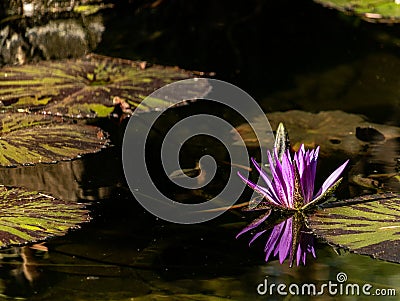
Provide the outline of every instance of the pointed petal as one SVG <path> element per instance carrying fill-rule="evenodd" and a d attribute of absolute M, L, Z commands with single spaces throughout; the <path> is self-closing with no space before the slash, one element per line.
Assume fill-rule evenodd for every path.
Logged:
<path fill-rule="evenodd" d="M 293 208 L 293 202 L 294 182 L 294 174 L 293 165 L 289 150 L 287 150 L 287 151 L 282 157 L 282 171 L 283 181 L 285 182 L 286 186 L 286 194 L 289 208 Z"/>
<path fill-rule="evenodd" d="M 347 160 L 328 177 L 322 185 L 322 186 L 318 192 L 314 197 L 315 198 L 325 193 L 325 191 L 333 185 L 339 177 L 345 168 L 349 161 L 350 160 Z"/>
<path fill-rule="evenodd" d="M 275 200 L 274 199 L 268 190 L 263 187 L 260 186 L 247 179 L 238 172 L 238 176 L 251 188 L 255 191 L 262 195 L 265 199 L 271 203 L 271 205 L 276 206 L 280 206 L 282 205 Z"/>
<path fill-rule="evenodd" d="M 253 238 L 250 240 L 249 245 L 249 246 L 260 236 L 268 230 L 263 230 L 255 234 Z"/>
<path fill-rule="evenodd" d="M 304 144 L 302 144 L 300 148 L 296 154 L 297 157 L 296 160 L 298 164 L 298 167 L 300 176 L 302 176 L 304 169 L 304 154 L 305 156 Z"/>
<path fill-rule="evenodd" d="M 303 211 L 314 206 L 323 204 L 324 202 L 328 201 L 331 196 L 332 196 L 334 192 L 342 181 L 342 178 L 341 178 L 338 180 L 321 195 L 316 198 L 310 202 L 306 204 L 301 208 Z"/>
<path fill-rule="evenodd" d="M 248 226 L 247 226 L 241 231 L 237 234 L 236 239 L 241 235 L 255 228 L 261 224 L 268 218 L 271 213 L 271 210 L 269 210 L 269 211 L 259 217 L 251 222 Z"/>
<path fill-rule="evenodd" d="M 282 186 L 281 181 L 278 176 L 277 173 L 275 165 L 270 152 L 268 150 L 268 159 L 270 164 L 270 168 L 273 178 L 272 185 L 276 195 L 278 196 L 278 199 L 281 206 L 286 207 L 287 207 L 287 204 L 283 187 Z"/>
<path fill-rule="evenodd" d="M 251 158 L 251 160 L 256 169 L 260 174 L 262 178 L 267 185 L 271 194 L 271 195 L 277 203 L 280 203 L 279 200 L 278 196 L 275 191 L 270 180 L 266 174 L 262 169 L 260 165 L 256 162 L 254 158 Z"/>
<path fill-rule="evenodd" d="M 282 170 L 282 166 L 279 160 L 276 160 L 276 162 L 275 166 L 270 166 L 274 181 L 273 182 L 274 186 L 282 206 L 289 207 L 288 205 L 287 192 L 285 180 L 283 179 Z M 269 155 L 270 163 L 272 160 L 271 155 Z M 276 159 L 276 152 L 274 155 Z"/>
<path fill-rule="evenodd" d="M 301 182 L 302 192 L 304 200 L 304 203 L 311 201 L 314 194 L 314 187 L 316 172 L 318 153 L 319 155 L 319 146 L 315 149 L 304 151 L 304 144 L 300 149 L 297 154 L 297 159 L 296 163 L 299 173 Z"/>
<path fill-rule="evenodd" d="M 303 252 L 302 247 L 300 243 L 298 246 L 296 257 L 296 265 L 299 266 L 300 262 L 304 260 L 304 250 Z"/>
<path fill-rule="evenodd" d="M 315 150 L 314 156 L 314 160 L 317 160 L 319 155 L 320 147 L 321 146 L 317 146 L 317 148 Z"/>
<path fill-rule="evenodd" d="M 288 219 L 284 221 L 285 225 L 284 231 L 283 232 L 278 246 L 279 248 L 279 260 L 282 265 L 283 262 L 286 258 L 289 252 L 290 248 L 292 244 L 292 219 Z"/>
<path fill-rule="evenodd" d="M 266 253 L 265 260 L 267 262 L 270 256 L 270 255 L 274 249 L 279 237 L 280 236 L 283 225 L 283 223 L 280 223 L 273 228 L 270 236 L 268 240 L 264 249 L 265 254 Z"/>

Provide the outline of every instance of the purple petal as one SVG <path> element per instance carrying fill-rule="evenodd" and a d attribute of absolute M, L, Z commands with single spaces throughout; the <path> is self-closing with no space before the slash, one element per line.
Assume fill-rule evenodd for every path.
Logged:
<path fill-rule="evenodd" d="M 253 238 L 250 240 L 249 245 L 249 246 L 260 236 L 268 230 L 263 230 L 255 234 Z"/>
<path fill-rule="evenodd" d="M 282 166 L 278 158 L 276 153 L 274 154 L 275 158 L 275 164 L 274 166 L 273 162 L 270 152 L 269 154 L 270 168 L 274 179 L 273 183 L 274 183 L 277 194 L 283 206 L 288 207 L 288 202 L 286 184 L 282 174 Z M 282 157 L 282 159 L 285 155 L 285 152 Z"/>
<path fill-rule="evenodd" d="M 254 183 L 249 180 L 248 180 L 238 172 L 238 176 L 251 188 L 262 195 L 266 200 L 271 202 L 271 204 L 277 206 L 281 206 L 281 204 L 276 201 L 269 191 L 265 188 Z"/>
<path fill-rule="evenodd" d="M 293 202 L 294 182 L 294 174 L 293 165 L 289 151 L 288 149 L 282 156 L 282 174 L 283 180 L 286 185 L 286 194 L 288 203 L 288 207 L 292 208 L 294 207 Z"/>
<path fill-rule="evenodd" d="M 317 162 L 316 160 L 312 160 L 312 161 L 308 163 L 307 167 L 303 176 L 302 186 L 303 190 L 303 195 L 305 202 L 306 203 L 307 203 L 312 200 L 314 192 L 314 188 L 316 172 Z"/>
<path fill-rule="evenodd" d="M 291 218 L 284 221 L 285 225 L 285 227 L 280 239 L 279 246 L 278 244 L 279 252 L 279 260 L 282 265 L 283 262 L 287 256 L 291 247 L 293 235 L 292 237 L 292 220 Z"/>
<path fill-rule="evenodd" d="M 319 155 L 320 147 L 321 146 L 317 146 L 317 148 L 315 150 L 314 156 L 314 160 L 317 161 Z"/>
<path fill-rule="evenodd" d="M 299 266 L 301 260 L 302 262 L 303 260 L 303 255 L 304 253 L 302 249 L 301 250 L 301 246 L 299 243 L 296 256 L 296 265 Z"/>
<path fill-rule="evenodd" d="M 314 197 L 315 198 L 321 195 L 326 192 L 326 190 L 332 186 L 336 181 L 339 177 L 348 163 L 350 161 L 348 160 L 345 162 L 338 168 L 327 178 L 318 192 Z"/>
<path fill-rule="evenodd" d="M 270 167 L 271 172 L 273 177 L 273 181 L 272 183 L 275 193 L 278 197 L 279 203 L 280 201 L 281 206 L 287 207 L 286 197 L 285 194 L 284 189 L 282 186 L 281 180 L 279 178 L 274 164 L 274 160 L 273 160 L 270 152 L 268 150 L 268 156 Z"/>
<path fill-rule="evenodd" d="M 304 146 L 303 144 L 296 156 L 297 160 L 296 162 L 300 177 L 300 181 L 302 189 L 303 199 L 304 197 L 304 203 L 307 203 L 311 201 L 314 193 L 314 187 L 316 172 L 317 162 L 319 151 L 319 147 L 310 151 L 311 150 L 304 151 Z"/>
<path fill-rule="evenodd" d="M 274 227 L 268 240 L 264 249 L 264 252 L 266 252 L 265 261 L 268 261 L 270 255 L 274 249 L 275 246 L 281 233 L 282 228 L 283 226 L 283 222 L 275 226 Z"/>
<path fill-rule="evenodd" d="M 251 160 L 254 165 L 256 169 L 259 173 L 268 187 L 272 197 L 273 197 L 276 202 L 276 203 L 280 204 L 279 198 L 271 182 L 268 177 L 262 169 L 260 165 L 256 162 L 254 158 L 251 158 Z"/>
<path fill-rule="evenodd" d="M 271 210 L 269 211 L 253 221 L 250 224 L 237 234 L 236 239 L 241 235 L 255 228 L 261 224 L 268 218 L 271 213 Z"/>
<path fill-rule="evenodd" d="M 304 148 L 304 144 L 302 144 L 299 150 L 295 154 L 295 158 L 293 158 L 297 161 L 298 165 L 297 165 L 300 177 L 302 176 L 304 169 L 304 152 L 305 154 Z"/>

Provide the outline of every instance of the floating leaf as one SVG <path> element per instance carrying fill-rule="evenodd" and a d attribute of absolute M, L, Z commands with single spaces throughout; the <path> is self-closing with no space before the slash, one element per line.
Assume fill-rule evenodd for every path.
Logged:
<path fill-rule="evenodd" d="M 346 13 L 350 13 L 350 12 L 367 20 L 373 22 L 396 23 L 400 22 L 400 7 L 399 3 L 395 0 L 383 0 L 383 1 L 365 0 L 315 0 L 315 2 L 319 3 L 326 7 L 333 8 Z"/>
<path fill-rule="evenodd" d="M 192 77 L 192 73 L 177 68 L 154 65 L 148 67 L 145 62 L 137 62 L 91 54 L 82 59 L 75 59 L 51 62 L 47 61 L 36 64 L 5 67 L 0 70 L 0 98 L 2 110 L 18 110 L 39 111 L 47 114 L 81 118 L 106 117 L 118 106 L 124 113 L 128 113 L 137 108 L 142 100 L 155 90 L 171 82 Z M 164 100 L 154 98 L 147 101 L 146 105 L 141 105 L 138 109 L 144 112 L 155 110 L 169 106 L 171 104 Z M 205 80 L 186 88 L 189 90 L 193 87 L 199 97 L 209 92 L 209 86 L 205 86 Z"/>
<path fill-rule="evenodd" d="M 83 154 L 96 152 L 106 145 L 108 141 L 103 131 L 96 127 L 65 122 L 60 118 L 57 120 L 48 116 L 31 114 L 32 115 L 14 113 L 0 115 L 0 166 L 14 166 L 20 164 L 48 163 L 75 158 Z"/>
<path fill-rule="evenodd" d="M 65 234 L 71 228 L 77 228 L 78 224 L 89 220 L 87 212 L 82 205 L 74 202 L 66 202 L 38 192 L 29 191 L 19 188 L 13 188 L 0 186 L 0 205 L 1 209 L 0 224 L 0 247 L 6 247 L 12 245 L 19 245 L 46 239 L 46 238 Z"/>
<path fill-rule="evenodd" d="M 370 255 L 375 258 L 396 262 L 400 263 L 400 194 L 377 194 L 344 201 L 334 204 L 329 208 L 324 208 L 308 218 L 308 222 L 313 232 L 330 243 L 338 246 L 343 247 L 360 254 Z"/>
<path fill-rule="evenodd" d="M 276 128 L 280 122 L 284 123 L 291 138 L 291 145 L 296 149 L 303 143 L 308 147 L 321 146 L 321 151 L 324 154 L 331 154 L 338 151 L 342 151 L 349 155 L 358 155 L 368 143 L 376 143 L 377 137 L 379 141 L 400 137 L 400 128 L 392 126 L 371 123 L 367 121 L 360 115 L 346 113 L 342 111 L 323 111 L 316 114 L 297 110 L 293 110 L 285 112 L 276 112 L 267 114 L 267 116 L 272 128 Z M 257 146 L 257 140 L 248 124 L 243 124 L 236 128 L 244 140 L 248 147 Z M 263 117 L 254 121 L 252 125 L 256 128 L 265 129 Z M 272 143 L 263 140 L 261 144 Z"/>

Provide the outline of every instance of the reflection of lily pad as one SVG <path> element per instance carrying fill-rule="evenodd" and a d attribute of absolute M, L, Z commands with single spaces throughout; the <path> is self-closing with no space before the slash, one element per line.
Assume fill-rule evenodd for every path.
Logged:
<path fill-rule="evenodd" d="M 1 209 L 0 224 L 0 247 L 6 247 L 10 245 L 18 245 L 43 240 L 49 237 L 65 234 L 70 228 L 76 228 L 78 224 L 87 221 L 89 219 L 86 211 L 81 204 L 66 202 L 38 192 L 31 192 L 18 188 L 8 188 L 4 186 L 0 186 L 0 205 Z"/>
<path fill-rule="evenodd" d="M 365 19 L 369 21 L 375 22 L 396 23 L 400 22 L 400 5 L 394 0 L 375 1 L 373 0 L 316 0 L 314 1 L 330 8 L 334 8 L 347 13 L 352 13 Z"/>
<path fill-rule="evenodd" d="M 174 67 L 152 66 L 146 66 L 146 62 L 138 62 L 95 55 L 89 55 L 82 59 L 51 62 L 41 62 L 37 64 L 5 67 L 0 70 L 0 99 L 3 109 L 38 111 L 53 115 L 59 115 L 73 117 L 106 117 L 113 111 L 116 100 L 119 105 L 124 105 L 123 110 L 127 111 L 135 109 L 144 98 L 156 89 L 174 81 L 192 77 L 191 73 Z M 145 111 L 155 110 L 168 105 L 164 100 L 153 99 L 144 106 L 140 106 L 140 110 Z M 204 87 L 204 91 L 208 91 L 208 87 Z"/>
<path fill-rule="evenodd" d="M 356 195 L 361 192 L 370 191 L 380 192 L 387 191 L 400 191 L 400 171 L 397 165 L 400 157 L 400 139 L 392 139 L 388 141 L 374 145 L 374 147 L 370 149 L 367 156 L 362 156 L 351 168 L 349 172 L 349 179 L 351 183 L 356 184 L 361 191 L 353 191 L 352 194 Z M 350 188 L 355 188 L 354 185 Z"/>
<path fill-rule="evenodd" d="M 341 151 L 345 152 L 349 155 L 357 155 L 362 151 L 364 146 L 370 142 L 376 142 L 382 140 L 400 137 L 400 128 L 392 126 L 381 125 L 368 122 L 360 115 L 346 113 L 341 111 L 323 111 L 317 114 L 310 113 L 303 111 L 293 110 L 285 112 L 276 112 L 267 114 L 267 116 L 272 128 L 277 128 L 279 122 L 283 122 L 290 134 L 292 146 L 296 149 L 303 143 L 309 147 L 321 146 L 321 151 L 325 153 L 331 153 L 337 151 Z M 244 124 L 236 128 L 244 140 L 247 146 L 258 146 L 255 137 L 248 124 Z M 260 117 L 260 121 L 255 120 L 252 126 L 260 130 L 264 129 L 265 125 Z M 268 142 L 262 141 L 263 145 Z"/>
<path fill-rule="evenodd" d="M 48 163 L 62 160 L 71 159 L 83 154 L 96 152 L 106 145 L 108 140 L 105 138 L 105 134 L 98 128 L 93 126 L 73 124 L 56 120 L 44 115 L 30 115 L 14 113 L 0 115 L 0 165 L 5 166 L 14 166 L 20 164 L 32 164 L 41 162 Z"/>
<path fill-rule="evenodd" d="M 396 194 L 378 194 L 345 201 L 334 205 L 334 207 L 326 208 L 309 217 L 309 224 L 315 233 L 334 245 L 347 248 L 357 253 L 369 255 L 377 258 L 400 263 L 400 195 Z"/>
<path fill-rule="evenodd" d="M 124 181 L 123 172 L 118 168 L 122 165 L 116 154 L 105 151 L 100 152 L 102 153 L 87 157 L 83 160 L 71 160 L 60 162 L 57 164 L 38 164 L 34 166 L 21 166 L 14 168 L 0 168 L 0 183 L 7 186 L 14 186 L 23 187 L 29 190 L 40 191 L 51 194 L 53 196 L 68 201 L 97 201 L 109 198 L 114 188 L 120 186 Z M 98 162 L 102 162 L 100 169 Z"/>

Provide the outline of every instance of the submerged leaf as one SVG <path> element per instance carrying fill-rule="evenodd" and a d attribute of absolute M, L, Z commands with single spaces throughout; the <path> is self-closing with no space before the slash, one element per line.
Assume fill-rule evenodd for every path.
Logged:
<path fill-rule="evenodd" d="M 19 245 L 39 241 L 54 236 L 62 235 L 72 228 L 77 228 L 79 223 L 85 222 L 89 220 L 88 213 L 83 207 L 83 205 L 73 202 L 67 202 L 33 191 L 27 191 L 21 188 L 15 188 L 0 186 L 0 206 L 1 210 L 0 221 L 0 248 L 6 247 L 12 245 Z"/>
<path fill-rule="evenodd" d="M 44 115 L 30 115 L 14 113 L 0 115 L 0 166 L 13 166 L 21 164 L 48 163 L 75 158 L 83 154 L 97 152 L 108 143 L 105 133 L 100 129 L 93 126 L 73 124 Z"/>
<path fill-rule="evenodd" d="M 330 243 L 338 246 L 343 247 L 360 254 L 371 255 L 372 257 L 400 263 L 400 194 L 377 194 L 349 200 L 332 204 L 332 207 L 318 211 L 313 215 L 308 218 L 308 222 L 313 232 Z"/>
<path fill-rule="evenodd" d="M 35 64 L 5 67 L 0 70 L 0 93 L 1 109 L 6 110 L 19 110 L 38 111 L 53 115 L 83 118 L 105 117 L 114 111 L 115 107 L 125 113 L 129 113 L 137 107 L 143 99 L 155 90 L 174 81 L 185 79 L 193 77 L 192 73 L 173 67 L 167 67 L 155 65 L 147 66 L 145 62 L 137 62 L 91 54 L 84 58 L 50 62 L 46 61 Z M 137 109 L 146 112 L 167 107 L 171 104 L 165 100 L 153 98 L 147 100 L 146 106 L 142 105 Z M 209 92 L 209 86 L 204 87 L 205 81 L 201 81 L 197 85 L 194 81 L 192 87 L 187 88 L 196 92 L 193 94 L 199 98 Z"/>

